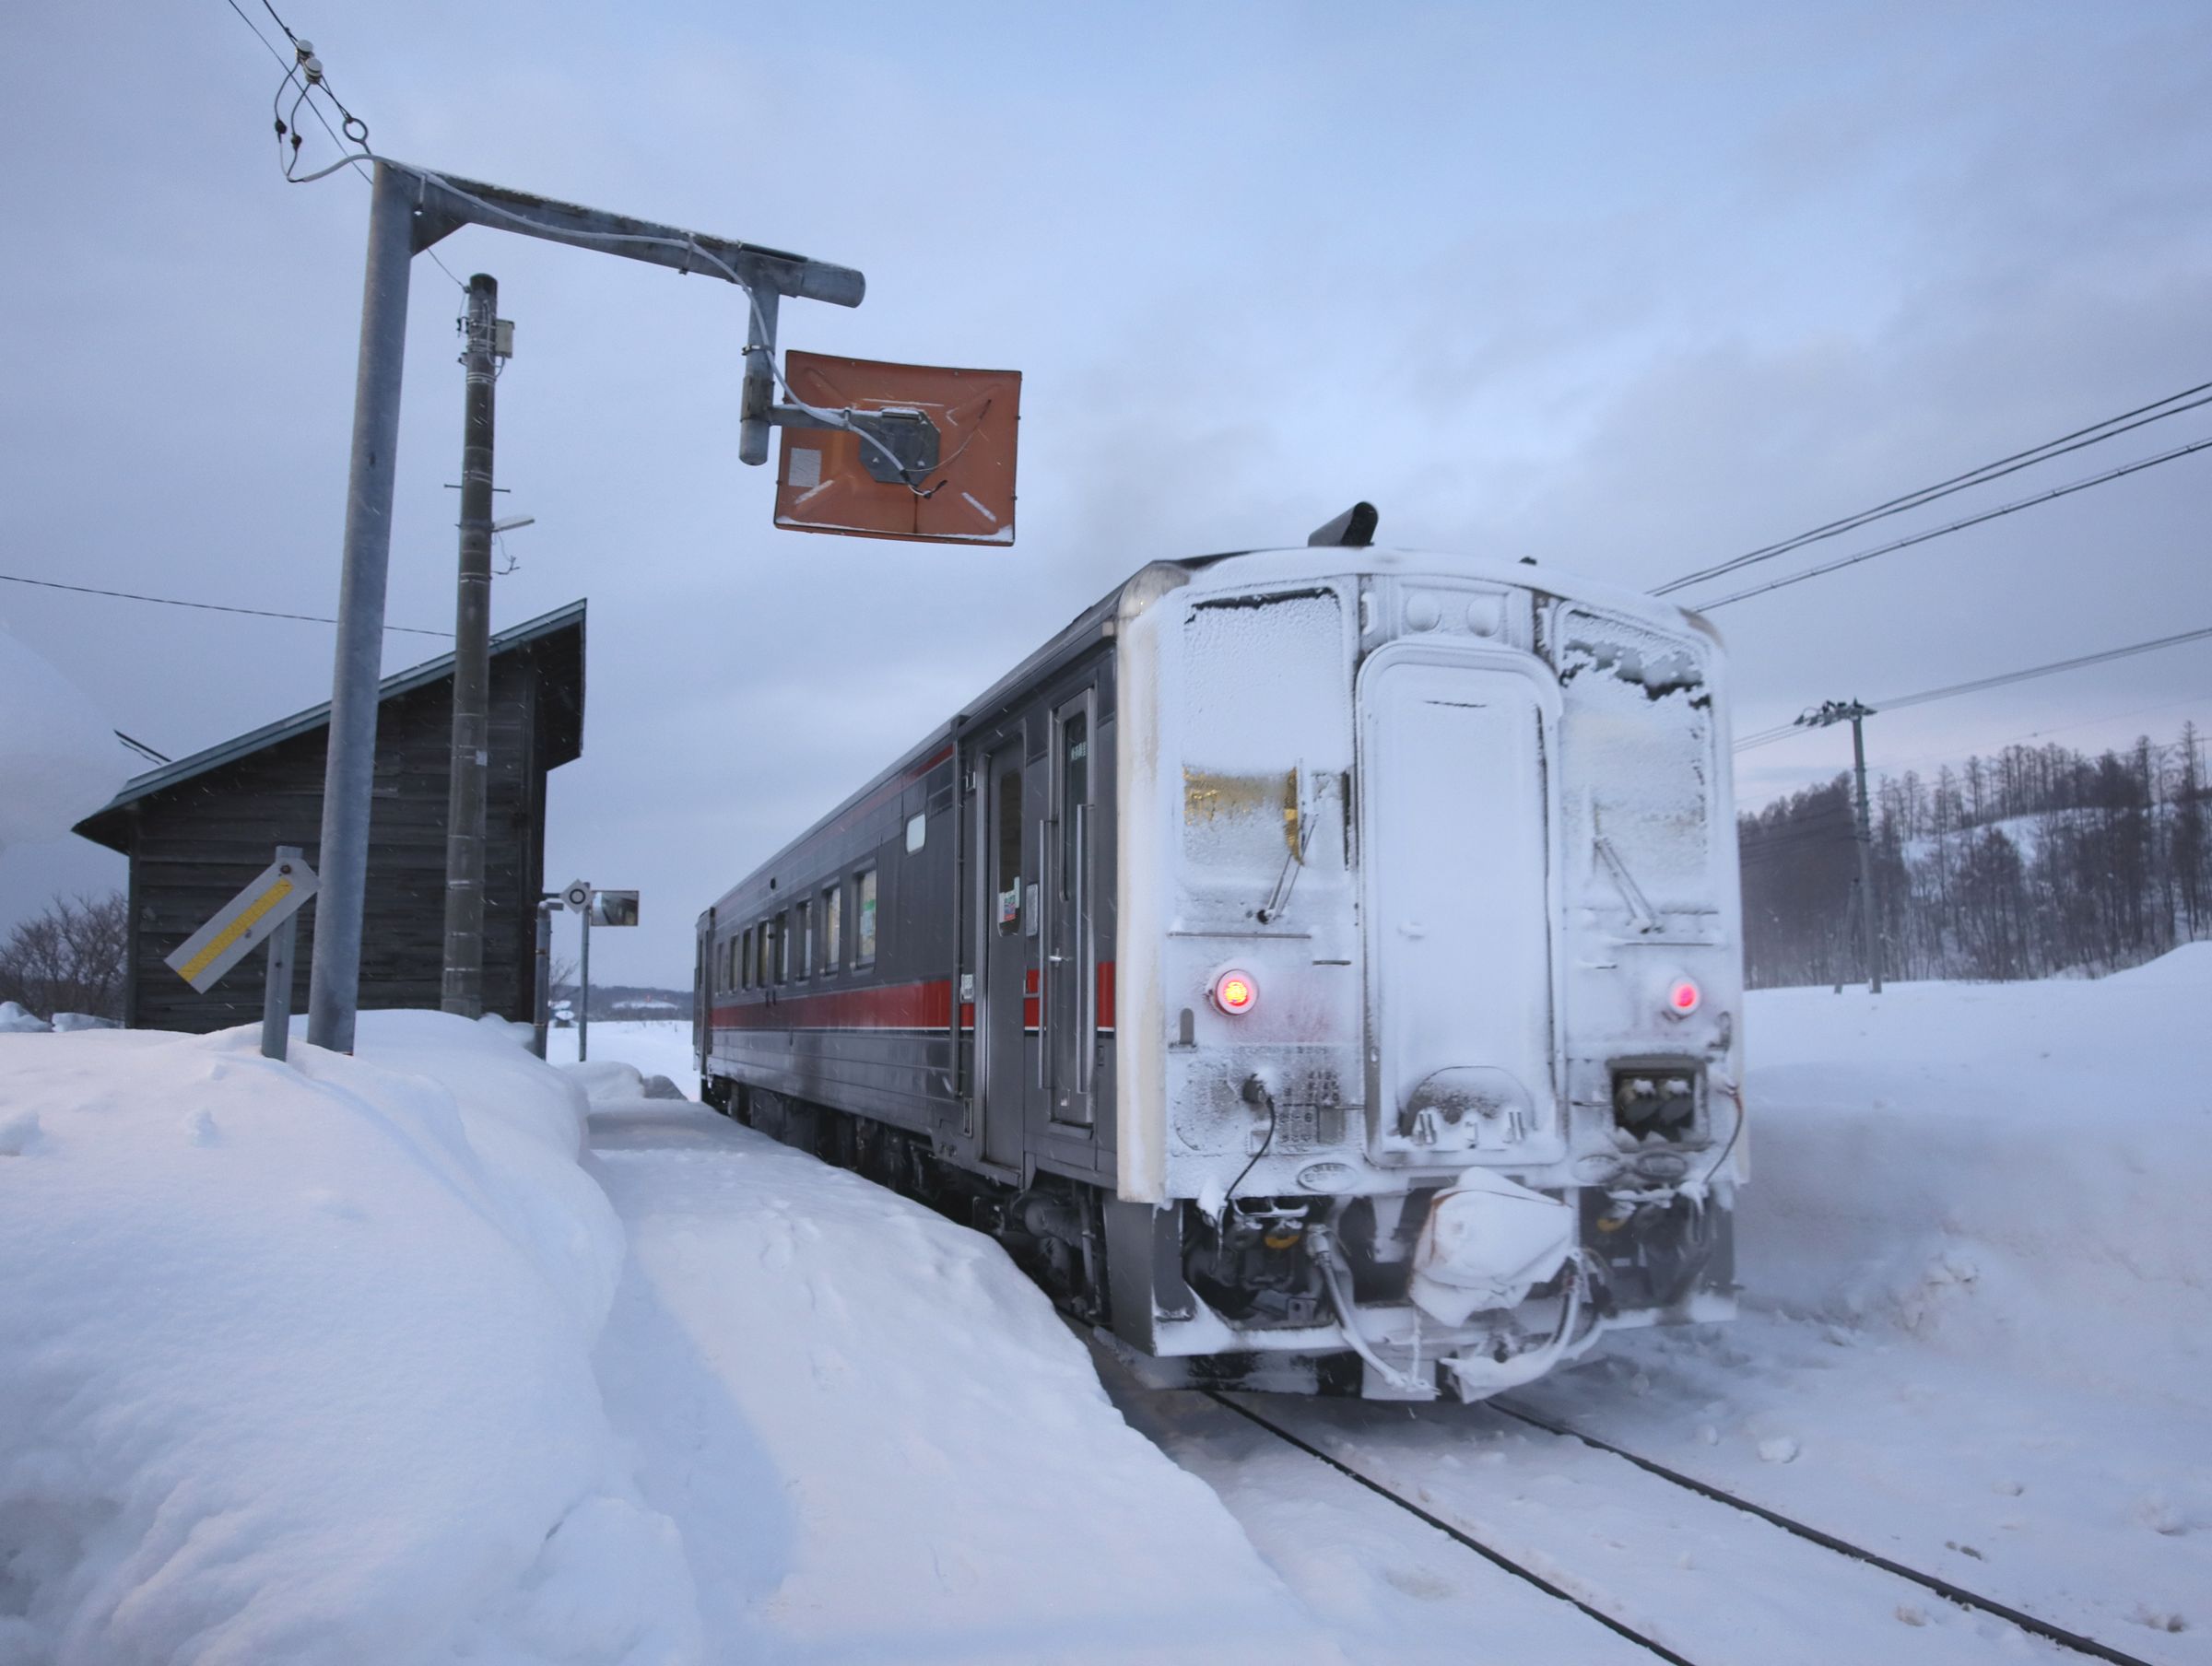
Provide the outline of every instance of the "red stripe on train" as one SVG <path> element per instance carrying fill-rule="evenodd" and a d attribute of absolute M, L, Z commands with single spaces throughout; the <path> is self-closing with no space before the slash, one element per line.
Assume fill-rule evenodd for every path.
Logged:
<path fill-rule="evenodd" d="M 715 1029 L 944 1029 L 950 1026 L 953 1004 L 949 980 L 927 980 L 912 983 L 789 994 L 774 999 L 712 1007 L 710 1020 Z M 1114 1028 L 1114 966 L 1103 961 L 1097 968 L 1096 1027 L 1102 1031 Z M 1032 991 L 1024 995 L 1022 1013 L 1025 1030 L 1040 1028 L 1042 999 L 1037 972 L 1030 968 L 1025 980 Z M 961 1029 L 975 1028 L 975 1003 L 964 1001 L 958 1005 Z"/>
<path fill-rule="evenodd" d="M 808 993 L 713 1008 L 712 1018 L 715 1028 L 755 1029 L 853 1028 L 944 1029 L 950 1024 L 950 983 L 941 979 L 912 983 Z"/>

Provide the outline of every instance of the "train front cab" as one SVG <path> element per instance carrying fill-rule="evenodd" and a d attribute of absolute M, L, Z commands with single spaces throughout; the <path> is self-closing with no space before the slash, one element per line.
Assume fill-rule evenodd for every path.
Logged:
<path fill-rule="evenodd" d="M 1733 1311 L 1731 1205 L 1744 1166 L 1735 1014 L 1740 1001 L 1733 839 L 1716 642 L 1691 618 L 1643 598 L 1562 598 L 1505 566 L 1335 550 L 1241 557 L 1202 569 L 1148 569 L 1125 590 L 1118 624 L 1119 1166 L 1106 1225 L 1114 1335 L 1155 1380 L 1224 1380 L 1286 1389 L 1343 1388 L 1379 1397 L 1484 1396 L 1532 1378 L 1588 1346 L 1606 1327 L 1724 1317 Z"/>

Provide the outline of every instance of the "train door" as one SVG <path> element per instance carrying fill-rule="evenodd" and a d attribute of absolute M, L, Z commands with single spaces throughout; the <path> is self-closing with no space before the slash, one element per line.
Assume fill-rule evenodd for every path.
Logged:
<path fill-rule="evenodd" d="M 1013 1169 L 1022 1166 L 1026 1086 L 1024 1067 L 1025 1031 L 1035 1027 L 1036 938 L 1030 934 L 1035 920 L 1037 884 L 1024 801 L 1024 747 L 1019 731 L 983 759 L 984 802 L 979 823 L 979 873 L 982 879 L 982 972 L 978 1015 L 982 1159 Z"/>
<path fill-rule="evenodd" d="M 1094 898 L 1093 813 L 1095 696 L 1088 689 L 1053 710 L 1043 930 L 1045 958 L 1042 973 L 1042 1037 L 1050 1117 L 1064 1129 L 1086 1129 L 1091 1124 L 1098 968 L 1092 911 Z"/>
<path fill-rule="evenodd" d="M 1358 679 L 1363 783 L 1361 849 L 1369 941 L 1370 1101 L 1380 1151 L 1449 1161 L 1549 1162 L 1564 1155 L 1563 1132 L 1555 1094 L 1551 758 L 1555 757 L 1559 695 L 1516 663 L 1399 642 L 1371 655 Z"/>
<path fill-rule="evenodd" d="M 713 998 L 719 982 L 719 945 L 716 939 L 716 910 L 709 909 L 699 930 L 695 969 L 693 1051 L 700 1074 L 706 1074 Z"/>

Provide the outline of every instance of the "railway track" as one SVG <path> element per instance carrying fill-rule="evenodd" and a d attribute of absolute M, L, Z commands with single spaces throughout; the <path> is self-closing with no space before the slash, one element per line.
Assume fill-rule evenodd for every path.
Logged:
<path fill-rule="evenodd" d="M 2117 1666 L 2153 1666 L 2153 1662 L 1903 1564 L 1550 1419 L 1512 1405 L 1491 1402 L 1486 1410 L 1557 1438 L 1574 1441 L 1666 1484 L 1685 1499 L 1693 1497 L 1760 1523 L 1867 1571 L 1866 1578 L 1889 1577 L 1940 1599 L 1968 1615 L 2001 1623 L 2047 1645 L 2050 1659 L 2093 1659 Z M 1547 1593 L 1658 1659 L 1684 1666 L 1712 1666 L 1689 1639 L 1652 1635 L 1661 1627 L 1638 1620 L 1633 1601 L 1612 1600 L 1589 1580 L 1559 1571 L 1556 1558 L 1512 1554 L 1478 1523 L 1446 1512 L 1353 1461 L 1356 1454 L 1336 1452 L 1227 1392 L 1202 1390 L 1209 1400 L 1422 1521 L 1485 1561 Z"/>

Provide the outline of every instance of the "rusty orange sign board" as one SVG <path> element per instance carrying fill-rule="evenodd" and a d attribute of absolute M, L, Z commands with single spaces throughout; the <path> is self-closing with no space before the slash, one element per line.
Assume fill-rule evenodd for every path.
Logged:
<path fill-rule="evenodd" d="M 912 540 L 1009 546 L 1014 542 L 1019 372 L 902 365 L 794 351 L 786 354 L 785 371 L 793 401 L 829 412 L 919 414 L 937 431 L 935 465 L 913 468 L 909 478 L 880 479 L 868 468 L 867 441 L 853 432 L 831 428 L 782 428 L 773 524 L 782 529 Z"/>

